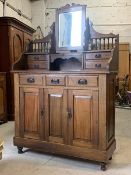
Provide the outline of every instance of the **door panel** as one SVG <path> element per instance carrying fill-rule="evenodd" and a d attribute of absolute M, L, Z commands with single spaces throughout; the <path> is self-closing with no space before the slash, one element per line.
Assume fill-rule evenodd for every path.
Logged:
<path fill-rule="evenodd" d="M 84 96 L 78 95 L 77 97 L 77 94 L 74 98 L 74 110 L 75 108 L 74 113 L 74 139 L 90 140 L 91 138 L 91 132 L 90 134 L 91 126 L 91 96 Z"/>
<path fill-rule="evenodd" d="M 66 97 L 67 99 L 66 93 L 67 92 L 62 89 L 47 89 L 45 93 L 46 95 L 46 108 L 45 106 L 46 112 L 46 118 L 47 124 L 46 122 L 47 129 L 46 127 L 47 135 L 47 140 L 51 142 L 55 142 L 64 143 L 66 135 L 65 137 L 66 123 L 66 111 L 65 113 L 66 107 Z"/>
<path fill-rule="evenodd" d="M 98 91 L 84 90 L 69 90 L 68 96 L 69 100 L 68 99 L 69 103 L 68 110 L 71 111 L 71 116 L 73 116 L 68 119 L 69 127 L 69 137 L 68 144 L 71 144 L 77 146 L 95 147 L 98 143 Z"/>
<path fill-rule="evenodd" d="M 10 42 L 9 40 L 10 44 L 10 51 L 11 55 L 10 56 L 10 60 L 11 64 L 13 63 L 18 59 L 19 59 L 20 56 L 23 50 L 23 32 L 19 30 L 15 29 L 17 28 L 11 27 L 10 28 Z"/>
<path fill-rule="evenodd" d="M 59 137 L 63 137 L 62 128 L 62 94 L 50 94 L 50 106 L 49 104 L 50 110 L 50 135 L 53 136 Z"/>
<path fill-rule="evenodd" d="M 20 56 L 22 52 L 22 40 L 20 35 L 19 34 L 15 34 L 13 38 L 13 52 L 14 58 L 14 62 L 18 59 L 19 59 Z M 18 46 L 19 46 L 19 47 L 18 48 Z"/>
<path fill-rule="evenodd" d="M 32 92 L 26 92 L 24 102 L 25 100 L 25 111 L 24 109 L 25 117 L 25 123 L 24 121 L 25 127 L 25 132 L 32 132 L 37 133 L 39 130 L 39 116 L 38 118 L 39 112 L 39 101 L 38 92 L 34 92 L 32 95 Z M 33 111 L 32 109 L 33 107 Z"/>
<path fill-rule="evenodd" d="M 107 123 L 107 136 L 108 144 L 113 138 L 114 140 L 115 134 L 115 109 L 114 105 L 115 107 L 114 101 L 115 103 L 115 86 L 116 88 L 115 84 L 116 78 L 113 74 L 111 77 L 111 74 L 108 78 L 108 82 L 107 86 L 108 84 L 107 95 L 107 100 L 108 98 L 107 103 L 108 107 L 107 112 L 107 119 L 106 117 Z"/>
<path fill-rule="evenodd" d="M 41 122 L 43 126 L 44 124 L 43 117 L 41 111 L 43 103 L 41 105 L 41 103 L 43 100 L 43 91 L 42 89 L 34 88 L 20 88 L 20 117 L 21 133 L 21 137 L 34 138 L 38 139 L 41 138 L 41 140 L 43 135 L 44 129 L 41 125 Z"/>

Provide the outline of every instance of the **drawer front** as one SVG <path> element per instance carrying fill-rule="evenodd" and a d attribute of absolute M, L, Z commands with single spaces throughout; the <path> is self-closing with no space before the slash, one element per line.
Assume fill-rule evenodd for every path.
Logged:
<path fill-rule="evenodd" d="M 42 85 L 44 81 L 43 82 L 44 77 L 39 75 L 20 75 L 20 84 L 23 84 L 28 85 L 26 84 L 30 85 L 28 84 L 33 85 Z"/>
<path fill-rule="evenodd" d="M 28 55 L 28 60 L 31 61 L 40 60 L 45 61 L 49 60 L 49 55 Z"/>
<path fill-rule="evenodd" d="M 85 53 L 85 54 L 84 58 L 87 59 L 104 59 L 112 57 L 111 56 L 111 52 L 106 52 L 100 53 L 102 52 L 98 52 L 94 53 Z"/>
<path fill-rule="evenodd" d="M 104 69 L 108 68 L 108 63 L 105 61 L 85 61 L 85 69 Z"/>
<path fill-rule="evenodd" d="M 67 83 L 68 81 L 68 86 L 80 86 L 85 87 L 89 86 L 96 87 L 98 86 L 98 76 L 70 76 L 69 75 L 68 79 Z"/>
<path fill-rule="evenodd" d="M 28 68 L 31 69 L 49 69 L 49 62 L 47 61 L 28 61 Z"/>
<path fill-rule="evenodd" d="M 65 76 L 61 76 L 57 75 L 59 76 L 53 75 L 47 75 L 46 78 L 46 85 L 53 86 L 64 86 L 65 84 Z"/>

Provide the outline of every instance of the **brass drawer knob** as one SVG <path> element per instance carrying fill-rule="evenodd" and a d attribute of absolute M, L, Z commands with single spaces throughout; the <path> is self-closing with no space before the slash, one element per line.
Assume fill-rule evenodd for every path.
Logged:
<path fill-rule="evenodd" d="M 101 54 L 97 54 L 96 53 L 95 58 L 101 58 Z"/>
<path fill-rule="evenodd" d="M 34 69 L 39 69 L 39 64 L 34 64 Z"/>
<path fill-rule="evenodd" d="M 85 79 L 79 79 L 78 82 L 79 85 L 87 85 L 87 80 Z"/>
<path fill-rule="evenodd" d="M 51 82 L 53 84 L 59 84 L 60 83 L 59 79 L 52 79 Z"/>
<path fill-rule="evenodd" d="M 35 81 L 34 77 L 29 77 L 28 79 L 27 77 L 27 82 L 30 83 L 34 83 Z"/>
<path fill-rule="evenodd" d="M 101 68 L 101 64 L 95 64 L 96 69 L 97 68 Z"/>

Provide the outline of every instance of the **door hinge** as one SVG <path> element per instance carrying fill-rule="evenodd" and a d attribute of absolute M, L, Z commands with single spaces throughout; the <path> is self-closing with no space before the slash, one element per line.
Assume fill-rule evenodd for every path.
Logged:
<path fill-rule="evenodd" d="M 45 111 L 44 107 L 41 111 L 41 117 L 44 117 Z"/>

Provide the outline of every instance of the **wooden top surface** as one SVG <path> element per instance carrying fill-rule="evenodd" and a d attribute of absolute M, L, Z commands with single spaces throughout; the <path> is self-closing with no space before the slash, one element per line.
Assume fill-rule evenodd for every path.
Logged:
<path fill-rule="evenodd" d="M 67 71 L 56 71 L 46 70 L 38 69 L 40 70 L 36 69 L 38 70 L 33 69 L 30 69 L 26 70 L 12 70 L 11 73 L 24 73 L 35 74 L 33 73 L 39 74 L 43 73 L 44 74 L 107 74 L 112 73 L 117 74 L 117 72 L 113 71 L 114 72 L 103 70 L 87 70 L 83 71 L 85 70 L 81 70 Z"/>

